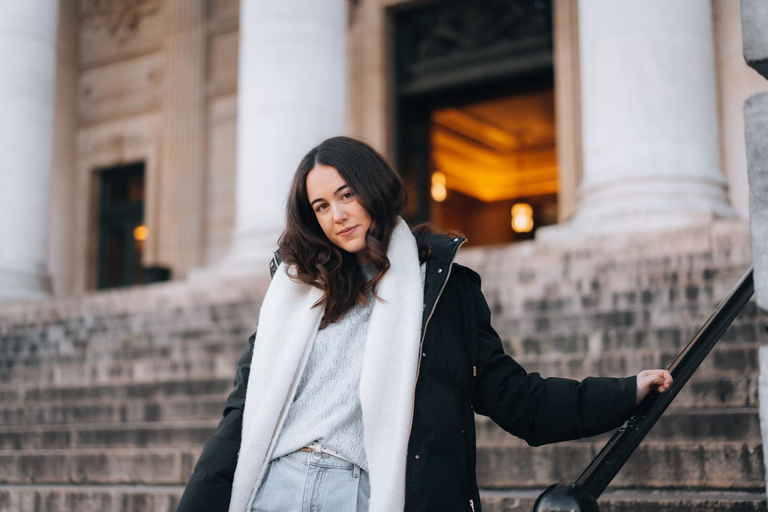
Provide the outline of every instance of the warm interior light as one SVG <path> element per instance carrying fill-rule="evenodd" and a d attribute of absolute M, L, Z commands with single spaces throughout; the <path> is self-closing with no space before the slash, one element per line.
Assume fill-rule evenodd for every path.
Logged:
<path fill-rule="evenodd" d="M 556 125 L 554 115 L 554 89 L 545 88 L 529 92 L 522 92 L 499 98 L 436 109 L 431 113 L 430 141 L 431 153 L 429 162 L 431 171 L 439 171 L 450 183 L 451 193 L 457 192 L 483 202 L 510 201 L 509 206 L 522 198 L 557 194 L 559 189 L 556 147 Z"/>
<path fill-rule="evenodd" d="M 439 171 L 437 171 L 432 174 L 432 179 L 431 194 L 434 200 L 438 202 L 441 202 L 445 200 L 447 195 L 446 182 L 446 177 L 444 173 Z"/>
<path fill-rule="evenodd" d="M 148 235 L 148 229 L 145 225 L 140 225 L 134 229 L 133 233 L 135 240 L 139 241 L 143 241 L 147 239 Z"/>
<path fill-rule="evenodd" d="M 440 184 L 436 184 L 431 187 L 431 194 L 434 200 L 438 202 L 442 202 L 446 199 L 447 193 L 445 186 Z"/>
<path fill-rule="evenodd" d="M 513 205 L 511 212 L 512 217 L 511 222 L 512 229 L 516 232 L 521 233 L 525 233 L 530 232 L 533 228 L 533 209 L 529 204 L 523 203 L 518 203 Z"/>

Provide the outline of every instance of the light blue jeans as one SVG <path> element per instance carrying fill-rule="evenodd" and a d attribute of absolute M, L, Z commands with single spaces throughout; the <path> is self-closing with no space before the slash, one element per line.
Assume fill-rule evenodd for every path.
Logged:
<path fill-rule="evenodd" d="M 354 464 L 325 453 L 296 451 L 270 462 L 261 485 L 253 502 L 252 512 L 367 512 L 370 493 L 370 485 L 367 472 Z"/>

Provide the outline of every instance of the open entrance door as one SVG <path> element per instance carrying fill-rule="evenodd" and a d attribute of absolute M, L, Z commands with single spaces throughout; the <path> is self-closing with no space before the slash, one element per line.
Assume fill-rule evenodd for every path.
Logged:
<path fill-rule="evenodd" d="M 558 189 L 554 102 L 551 11 L 550 2 L 483 2 L 475 3 L 444 1 L 395 11 L 393 17 L 396 122 L 395 129 L 397 163 L 409 189 L 408 221 L 413 222 L 429 221 L 441 228 L 460 230 L 476 245 L 512 242 L 531 238 L 538 227 L 556 223 L 558 215 Z"/>

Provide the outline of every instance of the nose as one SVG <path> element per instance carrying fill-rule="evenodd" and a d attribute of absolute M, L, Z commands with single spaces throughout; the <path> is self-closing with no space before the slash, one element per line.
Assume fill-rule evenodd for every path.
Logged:
<path fill-rule="evenodd" d="M 338 203 L 332 206 L 333 210 L 334 220 L 337 223 L 342 223 L 347 220 L 347 215 L 345 205 Z"/>

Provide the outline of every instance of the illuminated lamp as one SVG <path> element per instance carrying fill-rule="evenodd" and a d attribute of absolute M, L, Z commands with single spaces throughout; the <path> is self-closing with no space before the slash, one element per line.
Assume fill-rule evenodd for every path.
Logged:
<path fill-rule="evenodd" d="M 523 203 L 518 203 L 513 205 L 511 212 L 511 226 L 514 231 L 520 233 L 526 233 L 531 231 L 534 225 L 533 218 L 533 209 L 529 204 Z"/>
<path fill-rule="evenodd" d="M 147 239 L 148 235 L 148 229 L 145 225 L 141 225 L 137 227 L 133 230 L 134 239 L 138 241 L 143 241 Z"/>
<path fill-rule="evenodd" d="M 444 201 L 447 195 L 446 182 L 446 178 L 445 174 L 439 171 L 437 171 L 432 174 L 431 181 L 432 179 L 431 193 L 432 197 L 435 201 L 440 202 Z"/>

